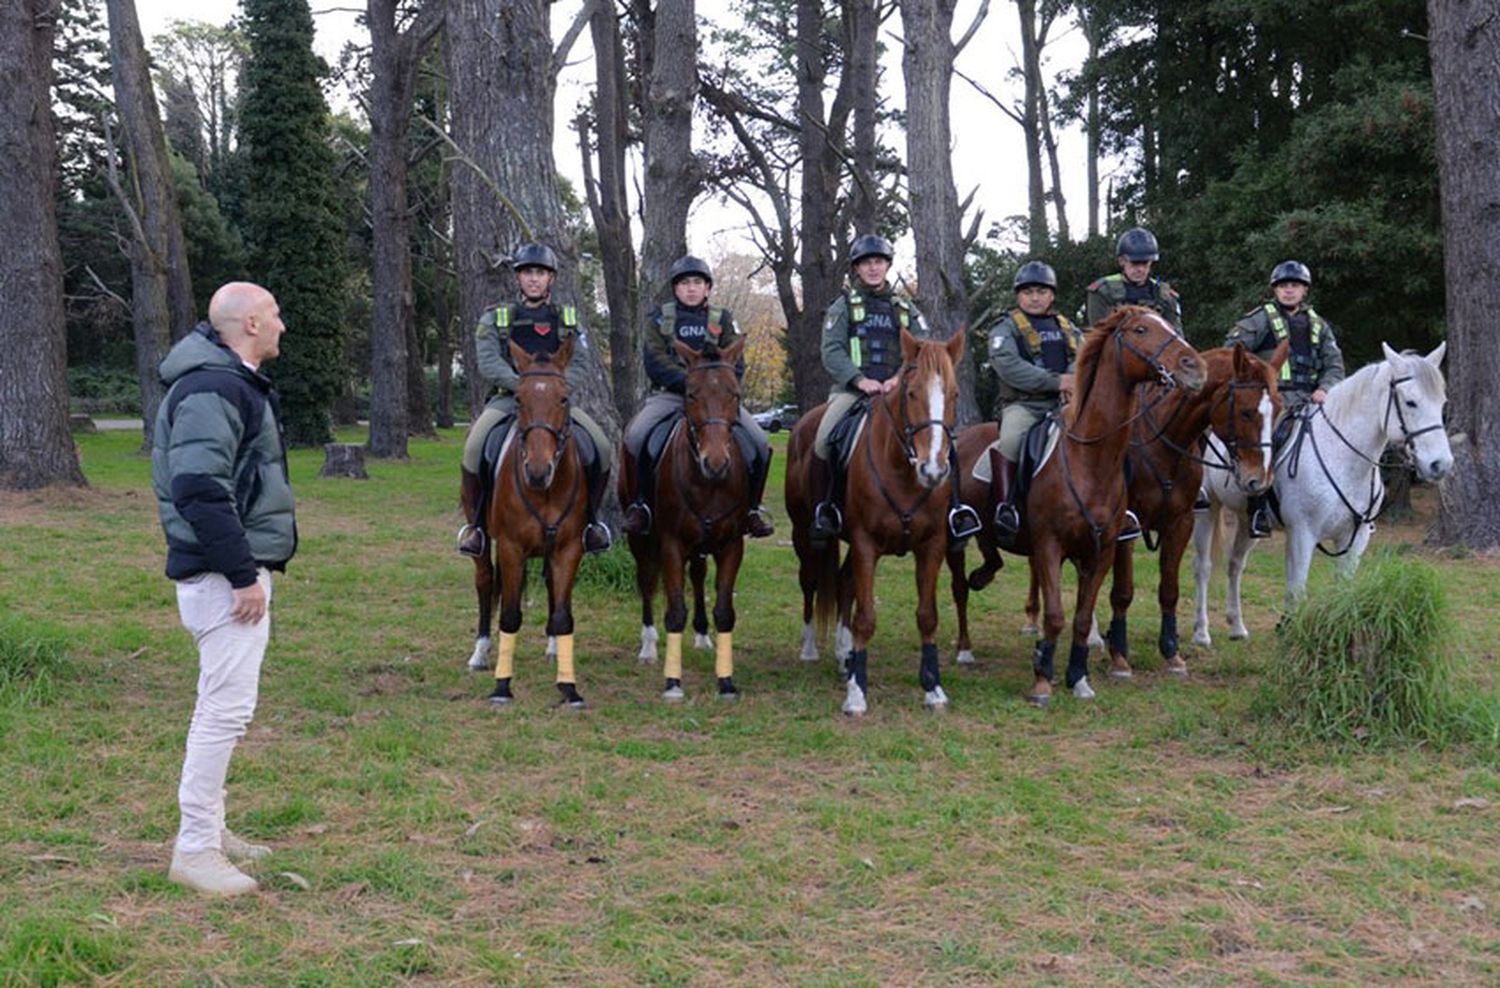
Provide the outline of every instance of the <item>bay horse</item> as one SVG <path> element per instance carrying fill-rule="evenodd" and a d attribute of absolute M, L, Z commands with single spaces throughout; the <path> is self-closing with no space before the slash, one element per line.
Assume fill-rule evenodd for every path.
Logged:
<path fill-rule="evenodd" d="M 566 373 L 575 339 L 566 337 L 555 354 L 532 355 L 512 341 L 509 353 L 521 379 L 515 391 L 517 414 L 495 470 L 494 483 L 485 521 L 494 547 L 475 559 L 479 618 L 475 648 L 468 665 L 472 669 L 488 668 L 491 614 L 497 598 L 500 603 L 500 635 L 491 703 L 497 707 L 511 704 L 516 639 L 522 623 L 522 600 L 527 560 L 541 557 L 548 596 L 548 653 L 556 656 L 556 685 L 561 695 L 560 704 L 580 710 L 585 703 L 576 686 L 571 595 L 582 552 L 587 498 L 585 474 L 572 429 Z"/>
<path fill-rule="evenodd" d="M 803 597 L 803 659 L 817 660 L 814 624 L 822 632 L 837 615 L 841 638 L 850 634 L 843 713 L 860 717 L 868 710 L 868 644 L 876 629 L 874 578 L 880 556 L 913 553 L 918 601 L 916 620 L 922 640 L 919 677 L 927 709 L 945 710 L 950 702 L 941 685 L 935 636 L 937 626 L 936 583 L 948 541 L 950 453 L 958 390 L 955 368 L 961 358 L 965 333 L 959 332 L 946 342 L 919 340 L 903 329 L 901 336 L 902 362 L 894 389 L 871 399 L 869 411 L 847 466 L 841 540 L 849 543 L 848 557 L 840 567 L 841 541 L 815 548 L 808 535 L 814 507 L 807 486 L 814 436 L 827 406 L 821 405 L 802 416 L 789 438 L 786 498 Z"/>
<path fill-rule="evenodd" d="M 740 415 L 741 391 L 735 369 L 747 340 L 742 337 L 722 350 L 710 343 L 700 352 L 676 340 L 672 345 L 686 367 L 684 416 L 673 429 L 655 467 L 661 474 L 651 533 L 628 536 L 636 567 L 636 583 L 642 606 L 641 660 L 655 662 L 658 634 L 654 624 L 652 605 L 659 577 L 664 584 L 667 606 L 664 614 L 667 630 L 663 700 L 683 700 L 682 639 L 688 613 L 684 597 L 685 571 L 690 565 L 695 595 L 695 626 L 702 618 L 707 556 L 714 558 L 716 594 L 714 610 L 717 688 L 720 699 L 736 699 L 739 694 L 733 680 L 732 634 L 736 620 L 733 597 L 737 575 L 744 556 L 744 526 L 751 506 L 749 466 L 732 431 Z M 619 481 L 621 503 L 632 497 L 622 471 Z M 699 643 L 706 639 L 706 624 L 697 628 Z"/>
<path fill-rule="evenodd" d="M 1056 448 L 1031 480 L 1023 508 L 1021 531 L 1010 551 L 1027 556 L 1044 603 L 1044 622 L 1033 655 L 1034 684 L 1026 699 L 1039 707 L 1050 704 L 1056 644 L 1064 625 L 1060 578 L 1063 559 L 1073 561 L 1079 578 L 1071 651 L 1065 681 L 1076 697 L 1087 700 L 1095 695 L 1087 680 L 1088 639 L 1099 588 L 1116 555 L 1116 538 L 1128 499 L 1123 469 L 1132 423 L 1142 413 L 1136 386 L 1151 380 L 1197 392 L 1203 385 L 1205 369 L 1195 350 L 1160 316 L 1142 306 L 1122 306 L 1089 330 L 1075 362 L 1075 400 L 1065 406 Z M 948 553 L 955 601 L 963 615 L 968 591 L 986 585 L 1001 564 L 991 511 L 978 541 L 986 563 L 964 580 L 962 548 Z M 962 496 L 967 503 L 989 503 L 988 485 L 973 477 L 973 465 L 998 435 L 997 423 L 965 429 L 958 443 Z"/>
<path fill-rule="evenodd" d="M 1314 548 L 1336 558 L 1339 575 L 1352 577 L 1368 544 L 1385 495 L 1378 462 L 1387 444 L 1402 443 L 1420 479 L 1435 483 L 1451 470 L 1454 460 L 1443 422 L 1445 384 L 1440 368 L 1446 345 L 1441 344 L 1426 356 L 1411 352 L 1398 353 L 1382 342 L 1384 359 L 1370 364 L 1328 390 L 1323 404 L 1307 403 L 1298 413 L 1304 413 L 1278 454 L 1274 491 L 1279 502 L 1277 523 L 1285 528 L 1285 607 L 1289 612 L 1302 598 Z M 1244 493 L 1212 477 L 1210 514 L 1198 518 L 1194 533 L 1197 569 L 1194 643 L 1210 646 L 1207 606 L 1212 554 L 1226 513 L 1237 517 L 1236 535 L 1228 563 L 1228 595 L 1226 612 L 1232 640 L 1248 638 L 1242 617 L 1240 584 L 1251 542 Z"/>

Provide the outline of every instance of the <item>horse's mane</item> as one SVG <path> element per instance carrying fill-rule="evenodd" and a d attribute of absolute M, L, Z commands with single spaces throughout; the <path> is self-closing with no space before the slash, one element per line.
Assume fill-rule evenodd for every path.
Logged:
<path fill-rule="evenodd" d="M 918 348 L 914 369 L 919 372 L 937 373 L 943 377 L 945 387 L 956 382 L 956 377 L 952 363 L 946 359 L 946 350 L 943 342 L 934 340 L 923 340 Z"/>
<path fill-rule="evenodd" d="M 1121 306 L 1105 318 L 1088 329 L 1075 359 L 1075 379 L 1074 390 L 1075 400 L 1068 405 L 1065 414 L 1066 420 L 1070 425 L 1092 389 L 1105 342 L 1124 320 L 1144 310 L 1139 306 Z"/>

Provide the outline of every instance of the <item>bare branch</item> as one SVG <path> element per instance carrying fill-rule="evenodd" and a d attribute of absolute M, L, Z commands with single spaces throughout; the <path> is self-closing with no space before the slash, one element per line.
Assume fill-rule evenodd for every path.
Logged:
<path fill-rule="evenodd" d="M 492 177 L 440 127 L 424 114 L 417 117 L 425 125 L 453 151 L 451 159 L 467 166 L 489 187 L 496 197 L 515 218 L 521 229 L 522 238 L 529 241 L 535 237 L 530 225 L 511 199 L 507 197 Z"/>
<path fill-rule="evenodd" d="M 118 303 L 127 313 L 131 311 L 131 304 L 125 299 L 106 286 L 91 266 L 85 264 L 84 270 L 101 293 Z"/>
<path fill-rule="evenodd" d="M 989 5 L 989 0 L 982 0 L 980 7 L 969 27 L 958 41 L 954 43 L 954 53 L 955 57 L 965 48 L 987 16 Z"/>
<path fill-rule="evenodd" d="M 600 0 L 586 0 L 555 49 L 552 58 L 554 67 L 560 68 L 565 64 L 570 51 L 583 29 L 587 24 Z"/>

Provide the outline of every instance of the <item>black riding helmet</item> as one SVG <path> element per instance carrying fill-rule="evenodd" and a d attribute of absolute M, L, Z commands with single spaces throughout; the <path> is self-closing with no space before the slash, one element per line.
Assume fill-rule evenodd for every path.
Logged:
<path fill-rule="evenodd" d="M 1270 277 L 1270 283 L 1272 287 L 1283 282 L 1299 282 L 1306 286 L 1310 287 L 1312 283 L 1312 276 L 1309 268 L 1301 262 L 1294 260 L 1286 260 L 1277 265 L 1273 270 Z"/>
<path fill-rule="evenodd" d="M 1047 287 L 1056 292 L 1057 288 L 1056 274 L 1053 268 L 1045 262 L 1038 260 L 1031 260 L 1022 265 L 1015 275 L 1013 282 L 1013 290 L 1018 291 L 1027 286 L 1036 285 Z"/>
<path fill-rule="evenodd" d="M 702 259 L 692 255 L 685 255 L 672 263 L 669 273 L 669 282 L 674 285 L 683 278 L 692 275 L 701 276 L 711 287 L 714 281 L 711 267 Z"/>
<path fill-rule="evenodd" d="M 1137 262 L 1159 260 L 1159 250 L 1157 240 L 1151 231 L 1142 227 L 1137 227 L 1128 230 L 1121 234 L 1117 241 L 1116 255 Z"/>
<path fill-rule="evenodd" d="M 532 242 L 523 244 L 515 251 L 511 264 L 513 270 L 518 271 L 525 267 L 541 267 L 556 273 L 558 269 L 558 260 L 552 249 L 544 245 Z"/>
<path fill-rule="evenodd" d="M 893 247 L 889 240 L 878 235 L 868 234 L 857 238 L 850 247 L 849 262 L 852 265 L 869 256 L 879 256 L 893 262 L 894 254 Z"/>

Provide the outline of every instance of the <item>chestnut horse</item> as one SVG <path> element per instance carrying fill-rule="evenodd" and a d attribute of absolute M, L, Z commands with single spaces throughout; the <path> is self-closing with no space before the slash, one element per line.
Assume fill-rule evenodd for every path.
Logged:
<path fill-rule="evenodd" d="M 510 703 L 516 639 L 522 622 L 522 599 L 527 559 L 543 558 L 543 577 L 547 585 L 549 653 L 556 652 L 556 685 L 564 704 L 575 709 L 585 706 L 575 681 L 571 595 L 582 552 L 587 499 L 586 481 L 569 413 L 569 387 L 565 374 L 573 349 L 573 337 L 567 337 L 555 354 L 533 356 L 512 341 L 509 352 L 521 379 L 515 393 L 517 413 L 508 442 L 495 469 L 494 484 L 486 519 L 494 549 L 475 559 L 479 615 L 478 632 L 470 669 L 488 667 L 490 616 L 497 598 L 501 601 L 500 636 L 491 703 L 499 707 Z"/>
<path fill-rule="evenodd" d="M 659 575 L 665 585 L 667 633 L 664 700 L 682 700 L 682 639 L 688 613 L 684 597 L 685 571 L 690 561 L 695 595 L 695 624 L 702 616 L 707 555 L 714 557 L 716 593 L 714 612 L 718 697 L 733 700 L 739 695 L 733 680 L 732 634 L 735 624 L 734 587 L 744 553 L 744 526 L 751 506 L 749 469 L 732 429 L 740 416 L 741 391 L 735 369 L 747 341 L 743 337 L 722 350 L 709 343 L 701 353 L 677 340 L 673 346 L 686 365 L 684 417 L 674 428 L 658 460 L 661 478 L 651 533 L 629 536 L 629 545 L 636 562 L 636 582 L 642 605 L 641 660 L 655 662 L 658 637 L 653 618 L 652 603 Z M 626 504 L 632 495 L 622 471 L 619 481 L 621 502 Z M 698 629 L 700 641 L 706 638 L 706 625 Z"/>
<path fill-rule="evenodd" d="M 789 440 L 786 497 L 803 596 L 803 659 L 816 660 L 814 618 L 819 631 L 826 629 L 837 611 L 841 639 L 846 628 L 852 633 L 852 648 L 845 667 L 847 682 L 843 712 L 854 717 L 867 712 L 867 646 L 875 631 L 874 578 L 880 556 L 914 553 L 918 602 L 916 617 L 922 639 L 920 679 L 928 709 L 944 710 L 950 701 L 941 687 L 935 634 L 937 626 L 936 585 L 948 541 L 947 521 L 950 504 L 950 448 L 958 394 L 955 368 L 962 355 L 964 332 L 956 333 L 948 342 L 920 341 L 903 329 L 901 366 L 895 389 L 871 399 L 869 413 L 847 466 L 841 539 L 849 543 L 848 557 L 841 570 L 839 541 L 818 549 L 808 539 L 814 506 L 806 488 L 813 440 L 826 406 L 815 407 L 799 420 Z"/>
<path fill-rule="evenodd" d="M 1090 329 L 1075 361 L 1076 400 L 1066 408 L 1056 449 L 1031 481 L 1022 515 L 1022 530 L 1011 551 L 1029 556 L 1032 577 L 1039 585 L 1045 605 L 1045 622 L 1033 656 L 1034 685 L 1027 700 L 1044 707 L 1051 699 L 1056 642 L 1065 624 L 1060 585 L 1061 561 L 1072 560 L 1080 576 L 1066 684 L 1081 700 L 1094 697 L 1087 680 L 1088 636 L 1093 624 L 1093 610 L 1104 575 L 1114 561 L 1117 536 L 1127 497 L 1123 466 L 1130 438 L 1130 426 L 1142 412 L 1136 386 L 1151 380 L 1196 391 L 1202 386 L 1205 372 L 1196 352 L 1160 317 L 1144 307 L 1124 306 Z M 998 427 L 993 423 L 964 430 L 958 443 L 962 496 L 966 503 L 988 503 L 988 486 L 973 477 L 971 468 L 997 436 Z M 1001 564 L 991 516 L 978 540 L 986 563 L 964 582 L 962 548 L 949 553 L 954 597 L 963 616 L 968 589 L 984 587 Z"/>

